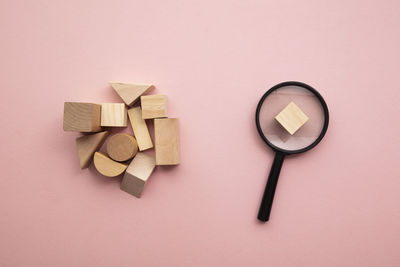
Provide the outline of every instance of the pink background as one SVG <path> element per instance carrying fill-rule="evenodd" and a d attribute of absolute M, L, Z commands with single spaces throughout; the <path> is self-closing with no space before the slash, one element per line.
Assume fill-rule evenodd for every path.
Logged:
<path fill-rule="evenodd" d="M 191 1 L 183 0 L 161 1 L 150 0 L 142 1 L 31 1 L 1 0 L 0 7 L 1 138 L 2 142 L 0 192 L 0 265 L 5 266 L 368 266 L 400 266 L 400 136 L 399 131 L 400 1 L 311 1 Z M 63 101 L 119 102 L 119 98 L 106 83 L 112 81 L 154 82 L 158 92 L 168 94 L 170 115 L 180 117 L 182 164 L 177 168 L 157 170 L 147 186 L 142 198 L 138 200 L 119 189 L 120 178 L 115 180 L 100 176 L 94 169 L 80 171 L 75 146 L 76 133 L 62 132 Z M 282 170 L 270 222 L 263 224 L 257 222 L 256 216 L 273 155 L 257 135 L 253 118 L 256 105 L 262 94 L 273 85 L 284 80 L 300 80 L 317 88 L 326 99 L 331 113 L 330 127 L 325 138 L 314 150 L 286 160 Z"/>

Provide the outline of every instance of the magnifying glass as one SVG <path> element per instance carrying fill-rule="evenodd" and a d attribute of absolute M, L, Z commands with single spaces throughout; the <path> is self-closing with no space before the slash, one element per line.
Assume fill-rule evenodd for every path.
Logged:
<path fill-rule="evenodd" d="M 328 108 L 323 98 L 315 89 L 308 85 L 300 82 L 291 81 L 278 84 L 271 88 L 263 95 L 258 104 L 255 116 L 257 129 L 264 142 L 275 151 L 275 157 L 271 168 L 258 215 L 259 220 L 265 222 L 269 220 L 273 200 L 280 172 L 285 156 L 305 152 L 316 146 L 322 139 L 327 131 L 329 120 L 329 115 Z"/>

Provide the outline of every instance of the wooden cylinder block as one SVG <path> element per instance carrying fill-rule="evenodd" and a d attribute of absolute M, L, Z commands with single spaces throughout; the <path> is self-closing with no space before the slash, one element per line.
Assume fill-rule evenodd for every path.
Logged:
<path fill-rule="evenodd" d="M 121 174 L 126 170 L 127 166 L 127 165 L 117 162 L 114 161 L 105 155 L 99 152 L 95 152 L 94 159 L 94 164 L 98 172 L 105 176 L 110 177 L 115 177 Z"/>
<path fill-rule="evenodd" d="M 134 157 L 138 151 L 138 145 L 136 139 L 132 136 L 124 133 L 120 133 L 112 136 L 109 140 L 107 144 L 107 152 L 110 157 L 114 160 L 119 161 L 125 161 L 130 159 Z"/>

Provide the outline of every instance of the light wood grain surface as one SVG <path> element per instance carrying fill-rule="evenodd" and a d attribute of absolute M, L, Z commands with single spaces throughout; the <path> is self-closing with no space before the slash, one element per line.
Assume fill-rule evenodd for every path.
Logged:
<path fill-rule="evenodd" d="M 164 95 L 146 95 L 148 96 L 143 96 L 141 97 L 142 117 L 143 119 L 147 119 L 160 118 L 167 117 L 167 97 Z"/>
<path fill-rule="evenodd" d="M 305 123 L 307 122 L 309 118 L 307 116 L 294 102 L 290 102 L 275 118 L 286 130 L 288 132 L 292 135 Z"/>
<path fill-rule="evenodd" d="M 146 122 L 142 117 L 142 112 L 140 107 L 136 107 L 128 110 L 128 114 L 132 127 L 135 136 L 139 147 L 139 150 L 142 151 L 153 147 L 153 145 L 148 128 Z"/>
<path fill-rule="evenodd" d="M 126 127 L 127 125 L 127 109 L 125 104 L 123 103 L 103 103 L 101 106 L 101 126 L 112 127 Z"/>
<path fill-rule="evenodd" d="M 179 120 L 176 118 L 166 118 L 162 119 L 154 119 L 155 141 L 156 165 L 176 165 L 180 163 L 179 134 Z"/>

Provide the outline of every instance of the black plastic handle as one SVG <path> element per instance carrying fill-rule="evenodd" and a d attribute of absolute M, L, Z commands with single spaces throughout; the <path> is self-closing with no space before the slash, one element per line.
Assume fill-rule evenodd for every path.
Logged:
<path fill-rule="evenodd" d="M 286 155 L 280 152 L 276 152 L 275 156 L 270 172 L 262 200 L 258 215 L 258 219 L 261 221 L 265 222 L 269 220 L 271 210 L 275 192 L 280 172 L 285 156 Z"/>

